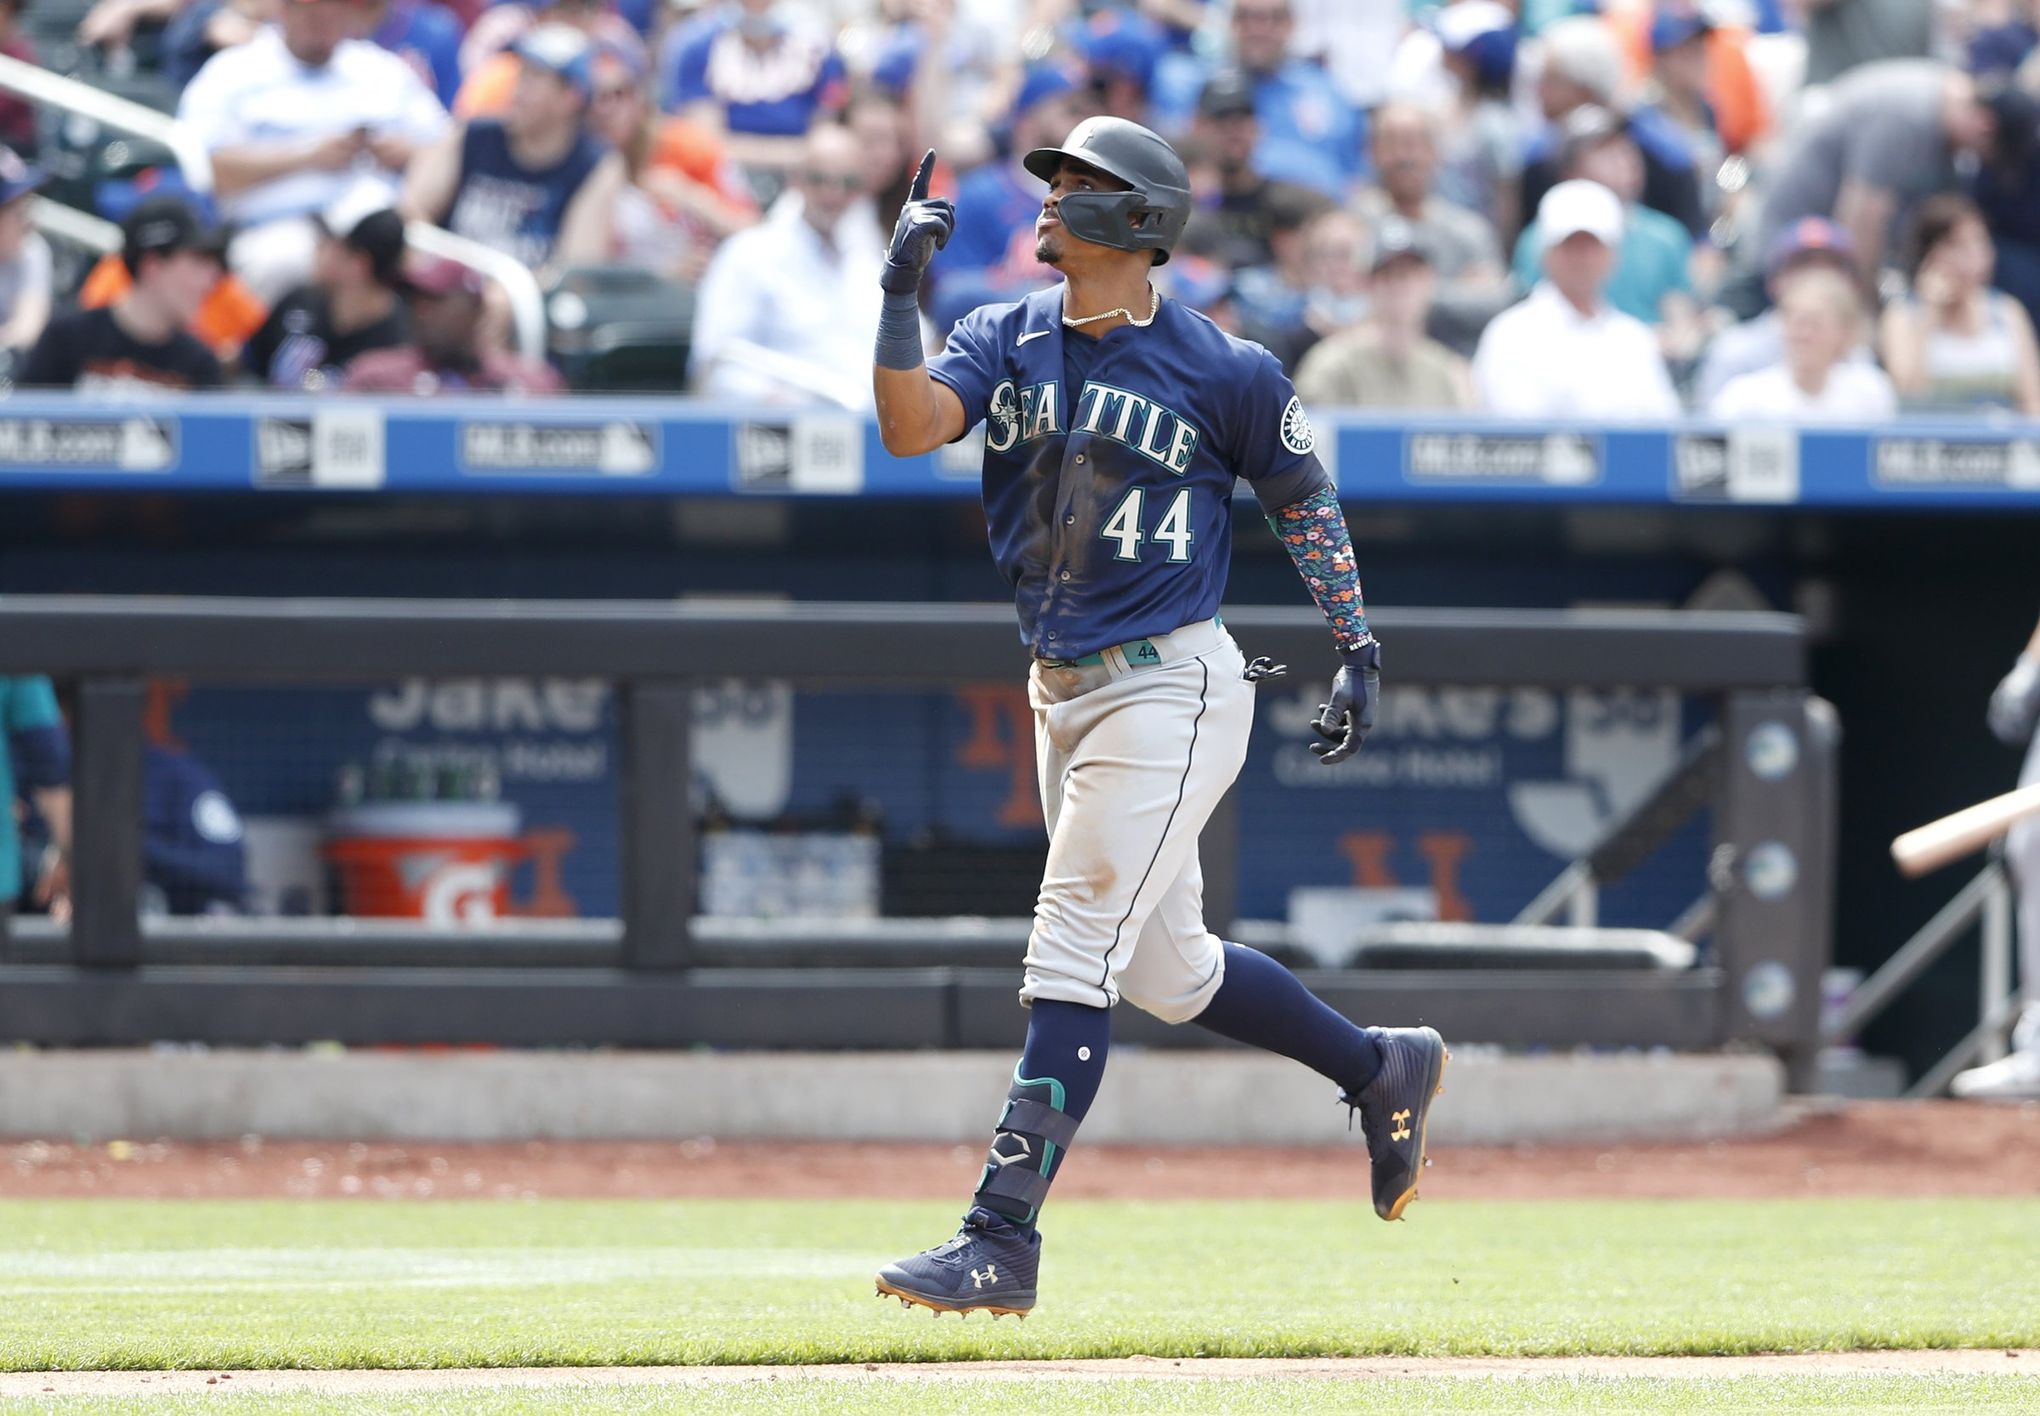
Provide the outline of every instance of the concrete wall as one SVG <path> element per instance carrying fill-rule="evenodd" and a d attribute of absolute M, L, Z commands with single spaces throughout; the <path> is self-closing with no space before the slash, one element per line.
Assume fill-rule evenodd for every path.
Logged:
<path fill-rule="evenodd" d="M 246 1135 L 338 1139 L 664 1139 L 669 1138 L 982 1140 L 1009 1083 L 1014 1058 L 1004 1053 L 787 1054 L 248 1052 L 102 1052 L 0 1053 L 0 1136 L 226 1139 Z M 1441 1143 L 1694 1138 L 1745 1133 L 1776 1124 L 1783 1088 L 1782 1070 L 1768 1055 L 1508 1057 L 1495 1051 L 1461 1048 L 1451 1062 L 1431 1133 Z M 1104 1088 L 1083 1129 L 1088 1142 L 1312 1144 L 1336 1141 L 1347 1126 L 1332 1085 L 1287 1059 L 1242 1051 L 1150 1052 L 1129 1048 L 1114 1054 Z"/>

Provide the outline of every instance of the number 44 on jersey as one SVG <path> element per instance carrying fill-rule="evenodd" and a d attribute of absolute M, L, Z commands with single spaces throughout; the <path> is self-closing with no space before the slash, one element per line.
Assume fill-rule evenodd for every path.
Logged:
<path fill-rule="evenodd" d="M 1115 543 L 1114 559 L 1134 563 L 1142 558 L 1140 549 L 1144 541 L 1164 544 L 1169 548 L 1166 560 L 1171 563 L 1189 562 L 1192 539 L 1190 512 L 1191 487 L 1184 487 L 1176 490 L 1152 532 L 1145 532 L 1145 488 L 1135 487 L 1128 491 L 1101 529 L 1101 537 Z"/>

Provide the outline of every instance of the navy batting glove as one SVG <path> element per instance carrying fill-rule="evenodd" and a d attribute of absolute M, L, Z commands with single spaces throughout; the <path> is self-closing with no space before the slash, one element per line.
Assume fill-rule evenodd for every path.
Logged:
<path fill-rule="evenodd" d="M 897 221 L 881 282 L 885 291 L 898 296 L 916 293 L 935 252 L 945 246 L 953 231 L 956 217 L 953 204 L 949 200 L 928 197 L 929 185 L 936 154 L 931 148 L 921 161 Z"/>
<path fill-rule="evenodd" d="M 1343 655 L 1344 665 L 1335 676 L 1328 703 L 1322 704 L 1311 726 L 1323 741 L 1310 744 L 1310 749 L 1325 766 L 1342 762 L 1358 751 L 1373 728 L 1375 712 L 1380 693 L 1380 645 L 1372 639 L 1359 649 Z"/>

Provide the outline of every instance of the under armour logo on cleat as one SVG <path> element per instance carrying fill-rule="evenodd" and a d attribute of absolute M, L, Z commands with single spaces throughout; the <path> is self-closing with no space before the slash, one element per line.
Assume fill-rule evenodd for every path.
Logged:
<path fill-rule="evenodd" d="M 1411 1138 L 1412 1132 L 1409 1128 L 1408 1123 L 1412 1113 L 1410 1109 L 1403 1109 L 1391 1113 L 1391 1120 L 1395 1127 L 1390 1134 L 1391 1141 L 1403 1141 Z"/>
<path fill-rule="evenodd" d="M 982 1271 L 974 1269 L 969 1272 L 975 1287 L 981 1289 L 987 1281 L 997 1282 L 997 1276 L 995 1266 L 988 1263 Z"/>

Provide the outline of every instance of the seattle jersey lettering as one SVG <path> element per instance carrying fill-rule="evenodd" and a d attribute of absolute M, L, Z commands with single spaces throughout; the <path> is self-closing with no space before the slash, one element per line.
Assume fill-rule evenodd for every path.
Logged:
<path fill-rule="evenodd" d="M 1068 430 L 1059 425 L 1057 414 L 1058 383 L 1045 382 L 1016 389 L 1015 380 L 1007 379 L 994 386 L 989 403 L 987 445 L 992 452 L 1007 452 L 1019 443 L 1069 431 L 1098 435 L 1131 448 L 1179 477 L 1189 471 L 1201 434 L 1188 420 L 1159 402 L 1139 394 L 1096 381 L 1087 381 L 1077 400 L 1075 423 Z"/>

